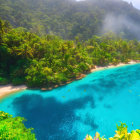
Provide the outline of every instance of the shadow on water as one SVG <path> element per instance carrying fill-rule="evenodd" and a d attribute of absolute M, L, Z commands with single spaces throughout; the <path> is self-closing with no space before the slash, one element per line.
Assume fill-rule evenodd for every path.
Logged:
<path fill-rule="evenodd" d="M 73 132 L 72 128 L 73 126 L 73 122 L 77 120 L 80 120 L 80 118 L 75 116 L 75 110 L 84 108 L 87 103 L 90 103 L 92 107 L 95 107 L 93 98 L 89 96 L 82 98 L 77 99 L 75 100 L 62 103 L 58 101 L 54 98 L 53 97 L 47 98 L 43 98 L 42 96 L 33 94 L 34 95 L 24 95 L 15 99 L 12 104 L 15 109 L 16 109 L 17 115 L 24 117 L 28 120 L 27 121 L 25 125 L 28 127 L 33 127 L 36 134 L 37 139 L 40 140 L 77 140 L 77 132 Z M 95 124 L 93 124 L 94 120 L 92 117 L 91 119 L 92 124 L 91 125 L 89 124 L 93 130 L 99 127 Z M 84 120 L 86 124 L 89 120 Z M 83 123 L 84 123 L 84 122 L 80 121 Z"/>

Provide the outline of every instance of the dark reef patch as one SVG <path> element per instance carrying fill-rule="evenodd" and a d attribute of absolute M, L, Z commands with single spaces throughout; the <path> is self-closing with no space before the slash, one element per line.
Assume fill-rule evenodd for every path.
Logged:
<path fill-rule="evenodd" d="M 77 138 L 77 133 L 73 131 L 73 134 L 69 134 L 68 132 L 72 132 L 72 126 L 74 121 L 78 120 L 82 121 L 76 116 L 75 116 L 74 112 L 76 109 L 80 109 L 84 108 L 87 103 L 91 103 L 92 108 L 95 107 L 93 98 L 89 96 L 88 96 L 64 103 L 62 103 L 58 101 L 54 98 L 53 97 L 49 98 L 43 98 L 42 96 L 33 94 L 34 95 L 24 95 L 15 99 L 13 102 L 13 107 L 15 108 L 18 113 L 17 115 L 24 117 L 27 119 L 27 123 L 24 124 L 28 127 L 33 127 L 36 134 L 38 140 L 57 140 L 55 139 L 76 140 Z M 87 124 L 90 125 L 92 129 L 96 129 L 98 126 L 94 123 L 94 119 L 90 118 L 91 123 Z M 85 120 L 84 123 L 89 121 L 89 117 L 88 120 Z"/>

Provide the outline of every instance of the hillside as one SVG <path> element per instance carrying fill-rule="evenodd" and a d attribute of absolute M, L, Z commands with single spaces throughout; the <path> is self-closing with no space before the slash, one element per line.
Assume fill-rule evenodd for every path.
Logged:
<path fill-rule="evenodd" d="M 140 39 L 139 31 L 140 21 L 140 11 L 133 7 L 132 3 L 128 4 L 128 3 L 121 0 L 89 0 L 77 2 L 74 0 L 0 0 L 0 17 L 5 20 L 7 20 L 15 27 L 22 27 L 27 28 L 31 32 L 39 34 L 37 35 L 42 35 L 46 33 L 49 34 L 60 36 L 64 39 L 73 39 L 76 37 L 82 40 L 90 39 L 93 35 L 99 35 L 105 32 L 112 31 L 116 33 L 120 34 L 124 37 L 130 39 Z"/>

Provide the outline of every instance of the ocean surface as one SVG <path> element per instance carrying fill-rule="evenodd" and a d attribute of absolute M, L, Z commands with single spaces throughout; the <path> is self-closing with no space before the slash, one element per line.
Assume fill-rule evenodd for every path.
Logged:
<path fill-rule="evenodd" d="M 34 128 L 34 131 L 38 140 L 83 140 L 87 134 L 94 136 L 97 131 L 103 136 L 107 138 L 111 137 L 115 134 L 116 126 L 120 121 L 126 123 L 128 126 L 128 130 L 129 132 L 134 129 L 140 129 L 140 63 L 135 65 L 129 65 L 121 67 L 113 68 L 95 72 L 87 75 L 86 77 L 81 80 L 72 82 L 72 83 L 65 86 L 60 87 L 51 91 L 44 92 L 39 90 L 26 90 L 9 96 L 1 100 L 0 101 L 0 110 L 10 113 L 14 116 L 19 116 L 24 117 L 28 120 L 25 123 L 26 127 L 30 127 Z"/>

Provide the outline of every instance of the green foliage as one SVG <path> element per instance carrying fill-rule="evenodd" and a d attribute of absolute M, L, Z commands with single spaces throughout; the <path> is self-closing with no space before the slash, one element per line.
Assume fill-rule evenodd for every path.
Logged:
<path fill-rule="evenodd" d="M 41 37 L 33 33 L 27 32 L 26 29 L 20 27 L 15 29 L 10 27 L 10 26 L 6 21 L 0 20 L 1 25 L 0 30 L 2 31 L 1 35 L 0 52 L 0 77 L 1 75 L 0 83 L 2 84 L 7 83 L 6 78 L 15 85 L 22 84 L 26 84 L 30 87 L 51 87 L 55 86 L 59 84 L 63 84 L 68 81 L 72 80 L 74 78 L 78 77 L 80 74 L 89 72 L 91 68 L 95 65 L 102 65 L 117 64 L 120 62 L 126 63 L 131 60 L 140 60 L 140 42 L 133 40 L 125 40 L 116 35 L 112 33 L 107 34 L 102 36 L 94 36 L 90 39 L 84 42 L 79 42 L 77 38 L 73 41 L 64 40 L 58 37 L 50 35 L 45 35 Z"/>
<path fill-rule="evenodd" d="M 104 32 L 103 29 L 103 25 L 109 23 L 104 23 L 104 19 L 110 15 L 115 17 L 115 21 L 121 19 L 119 18 L 124 17 L 123 21 L 117 22 L 118 29 L 120 25 L 122 27 L 119 31 L 117 29 L 117 33 L 121 34 L 125 37 L 130 38 L 128 39 L 136 38 L 140 39 L 139 34 L 136 28 L 137 27 L 133 28 L 134 24 L 139 27 L 140 25 L 140 11 L 135 8 L 130 4 L 123 1 L 111 0 L 89 0 L 77 2 L 76 0 L 19 0 L 0 0 L 0 16 L 3 20 L 7 20 L 15 27 L 23 27 L 31 31 L 29 32 L 35 33 L 41 36 L 46 33 L 48 34 L 60 36 L 64 39 L 72 39 L 76 38 L 78 42 L 78 40 L 86 40 L 90 38 L 94 35 L 98 35 Z M 131 22 L 127 24 L 126 26 L 125 22 Z M 119 25 L 120 22 L 124 24 Z M 126 18 L 129 21 L 125 21 Z"/>
<path fill-rule="evenodd" d="M 24 119 L 25 118 L 17 117 L 13 118 L 11 114 L 10 116 L 9 114 L 2 111 L 0 111 L 0 139 L 3 140 L 35 140 L 35 134 L 32 133 L 32 130 L 34 130 L 30 128 L 28 129 L 26 128 L 23 123 Z"/>
<path fill-rule="evenodd" d="M 131 133 L 128 133 L 127 129 L 127 125 L 125 123 L 121 123 L 121 124 L 119 127 L 117 124 L 117 131 L 115 131 L 116 133 L 114 137 L 113 138 L 109 138 L 109 140 L 139 140 L 140 138 L 140 132 L 139 134 L 140 130 L 135 130 L 137 131 L 132 130 Z"/>
<path fill-rule="evenodd" d="M 8 79 L 1 77 L 0 78 L 0 85 L 3 85 L 8 84 Z"/>
<path fill-rule="evenodd" d="M 140 140 L 140 130 L 139 129 L 134 131 L 133 129 L 131 132 L 132 133 L 128 133 L 127 129 L 127 125 L 125 123 L 121 123 L 121 124 L 119 127 L 117 124 L 117 131 L 115 131 L 116 133 L 114 137 L 109 138 L 109 140 Z M 97 132 L 94 138 L 94 139 L 89 135 L 86 136 L 85 140 L 106 140 L 106 139 L 102 137 L 103 138 L 101 138 L 99 133 Z"/>
<path fill-rule="evenodd" d="M 100 137 L 100 135 L 97 131 L 94 138 L 94 139 L 89 135 L 88 134 L 84 140 L 108 140 L 103 137 Z"/>
<path fill-rule="evenodd" d="M 120 62 L 127 63 L 131 60 L 140 60 L 140 49 L 139 42 L 135 40 L 124 40 L 118 36 L 115 36 L 115 34 L 109 33 L 105 35 L 100 37 L 95 36 L 87 41 L 86 42 L 87 48 L 86 46 L 89 55 L 90 55 L 92 60 L 94 64 L 99 65 L 104 65 L 113 64 L 115 65 L 119 63 Z"/>
<path fill-rule="evenodd" d="M 15 85 L 19 85 L 24 84 L 25 80 L 26 79 L 22 78 L 17 77 L 12 79 L 12 84 Z"/>

